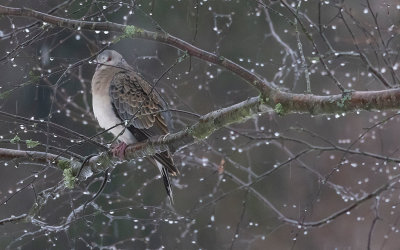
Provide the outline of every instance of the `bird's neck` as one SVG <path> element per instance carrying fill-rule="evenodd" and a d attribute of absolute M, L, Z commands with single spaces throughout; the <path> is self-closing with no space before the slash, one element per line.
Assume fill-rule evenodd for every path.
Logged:
<path fill-rule="evenodd" d="M 97 92 L 103 92 L 108 93 L 109 89 L 109 85 L 116 73 L 120 72 L 121 70 L 120 68 L 110 67 L 102 67 L 97 70 L 93 76 L 91 87 L 92 87 L 92 93 Z"/>

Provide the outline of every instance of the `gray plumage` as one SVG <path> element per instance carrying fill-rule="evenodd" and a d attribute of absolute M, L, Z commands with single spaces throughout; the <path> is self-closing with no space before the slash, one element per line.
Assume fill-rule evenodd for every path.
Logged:
<path fill-rule="evenodd" d="M 165 112 L 159 112 L 165 109 L 163 101 L 154 88 L 129 65 L 118 52 L 111 50 L 106 50 L 97 56 L 97 68 L 92 80 L 93 111 L 95 116 L 99 123 L 100 127 L 107 129 L 123 143 L 113 148 L 114 155 L 123 158 L 126 145 L 132 144 L 138 142 L 143 141 L 153 136 L 163 135 L 168 133 L 168 117 Z M 172 192 L 169 179 L 168 174 L 175 175 L 179 172 L 174 164 L 171 156 L 169 152 L 163 152 L 147 159 L 149 159 L 161 172 L 167 193 L 172 200 Z M 122 125 L 114 126 L 129 121 L 127 126 Z"/>

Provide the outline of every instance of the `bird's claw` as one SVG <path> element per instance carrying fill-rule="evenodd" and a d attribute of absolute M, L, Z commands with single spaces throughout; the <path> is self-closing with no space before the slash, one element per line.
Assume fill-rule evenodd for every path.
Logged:
<path fill-rule="evenodd" d="M 111 151 L 112 152 L 114 157 L 117 157 L 121 159 L 122 160 L 126 159 L 125 158 L 125 149 L 126 149 L 128 145 L 124 142 L 122 142 L 112 148 Z"/>

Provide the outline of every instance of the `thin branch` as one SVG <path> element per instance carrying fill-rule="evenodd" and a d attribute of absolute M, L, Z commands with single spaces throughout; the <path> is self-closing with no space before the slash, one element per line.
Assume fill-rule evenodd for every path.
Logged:
<path fill-rule="evenodd" d="M 345 208 L 336 212 L 325 218 L 318 221 L 308 222 L 298 222 L 298 226 L 299 225 L 306 227 L 318 227 L 330 222 L 331 221 L 344 214 L 358 207 L 362 204 L 369 200 L 376 197 L 382 193 L 384 191 L 385 191 L 392 186 L 397 183 L 398 179 L 400 176 L 398 175 L 397 175 L 385 184 L 381 186 L 374 191 L 357 200 L 352 204 Z M 288 223 L 292 224 L 294 220 L 288 219 L 290 220 L 286 220 L 286 218 L 280 218 L 283 220 Z"/>
<path fill-rule="evenodd" d="M 97 161 L 90 160 L 83 170 L 81 170 L 81 164 L 78 160 L 72 159 L 68 159 L 55 154 L 37 151 L 17 150 L 4 148 L 0 148 L 0 160 L 5 161 L 19 159 L 24 160 L 24 159 L 45 164 L 51 163 L 53 166 L 62 170 L 68 169 L 72 169 L 72 176 L 68 177 L 76 178 L 83 181 L 95 173 L 99 173 L 107 169 L 110 165 L 111 160 L 111 156 L 106 153 L 101 154 L 94 157 Z M 82 173 L 78 176 L 79 171 Z"/>
<path fill-rule="evenodd" d="M 7 223 L 17 223 L 21 221 L 26 219 L 28 216 L 28 214 L 21 214 L 23 215 L 16 216 L 12 216 L 8 218 L 1 220 L 0 221 L 0 225 L 3 225 Z"/>
<path fill-rule="evenodd" d="M 16 150 L 12 149 L 0 148 L 0 159 L 3 160 L 26 159 L 32 160 L 37 162 L 44 163 L 53 162 L 57 165 L 58 164 L 60 160 L 68 161 L 68 159 L 61 157 L 60 156 L 58 160 L 56 160 L 57 155 L 49 153 L 42 152 L 36 151 L 32 151 Z"/>
<path fill-rule="evenodd" d="M 271 86 L 264 90 L 266 82 L 263 78 L 255 74 L 235 63 L 225 58 L 200 49 L 178 38 L 166 33 L 159 33 L 146 30 L 133 26 L 129 26 L 111 22 L 95 22 L 76 20 L 64 18 L 25 8 L 13 8 L 0 5 L 0 15 L 30 17 L 60 27 L 70 28 L 75 30 L 77 29 L 97 31 L 112 31 L 120 33 L 123 33 L 122 38 L 139 38 L 161 42 L 175 47 L 183 51 L 187 51 L 189 55 L 197 57 L 201 59 L 224 67 L 240 76 L 262 92 L 275 86 L 271 83 L 267 83 L 271 85 Z"/>

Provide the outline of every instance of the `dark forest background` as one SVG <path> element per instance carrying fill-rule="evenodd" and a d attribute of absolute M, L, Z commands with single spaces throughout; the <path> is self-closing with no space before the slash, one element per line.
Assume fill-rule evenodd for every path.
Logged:
<path fill-rule="evenodd" d="M 271 111 L 244 122 L 223 127 L 206 139 L 175 153 L 174 158 L 181 174 L 172 178 L 176 204 L 170 204 L 164 191 L 158 170 L 142 159 L 116 163 L 103 192 L 82 211 L 83 204 L 97 192 L 103 180 L 103 173 L 97 174 L 70 190 L 63 185 L 63 171 L 48 164 L 30 160 L 0 159 L 0 248 L 17 249 L 133 249 L 228 249 L 396 249 L 400 243 L 398 235 L 400 226 L 398 178 L 400 173 L 399 120 L 398 111 L 363 111 L 325 115 L 295 114 L 282 115 L 272 106 Z M 53 15 L 73 19 L 92 21 L 108 21 L 136 26 L 156 32 L 164 31 L 200 48 L 231 60 L 274 83 L 286 91 L 305 94 L 309 81 L 312 95 L 329 95 L 341 93 L 327 68 L 347 90 L 378 90 L 387 88 L 377 76 L 382 75 L 393 88 L 399 85 L 399 61 L 400 6 L 397 1 L 288 1 L 288 7 L 278 1 L 182 1 L 178 0 L 148 1 L 4 1 L 0 4 L 9 7 L 22 7 L 47 12 L 55 8 Z M 102 131 L 92 114 L 90 84 L 96 65 L 91 57 L 107 46 L 117 51 L 151 83 L 163 76 L 156 86 L 171 108 L 191 113 L 173 112 L 174 133 L 196 122 L 199 116 L 258 95 L 257 90 L 229 70 L 194 57 L 187 57 L 165 73 L 185 53 L 171 46 L 154 41 L 127 38 L 111 44 L 120 34 L 113 32 L 93 31 L 56 27 L 30 18 L 1 15 L 0 20 L 0 147 L 60 154 L 67 158 L 103 152 L 104 148 L 83 141 L 68 130 L 90 137 Z M 106 133 L 95 137 L 95 141 L 106 145 L 113 137 Z M 13 217 L 27 214 L 29 219 L 14 221 Z M 82 65 L 66 69 L 81 59 Z M 304 23 L 304 30 L 298 22 L 296 16 Z M 63 127 L 50 126 L 48 120 Z"/>

